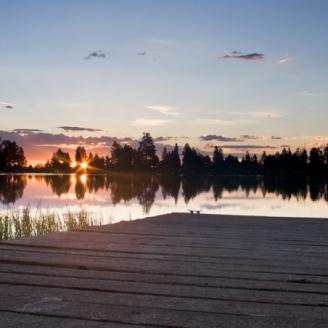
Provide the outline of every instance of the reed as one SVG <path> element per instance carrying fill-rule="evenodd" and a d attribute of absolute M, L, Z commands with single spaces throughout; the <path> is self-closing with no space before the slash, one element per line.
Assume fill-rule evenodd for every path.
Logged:
<path fill-rule="evenodd" d="M 84 209 L 74 212 L 69 210 L 65 213 L 61 215 L 55 212 L 45 211 L 37 211 L 32 214 L 30 208 L 24 208 L 22 211 L 16 210 L 0 211 L 0 240 L 7 240 L 25 237 L 32 237 L 47 234 L 52 232 L 69 231 L 86 228 L 102 224 L 102 218 L 95 218 Z"/>

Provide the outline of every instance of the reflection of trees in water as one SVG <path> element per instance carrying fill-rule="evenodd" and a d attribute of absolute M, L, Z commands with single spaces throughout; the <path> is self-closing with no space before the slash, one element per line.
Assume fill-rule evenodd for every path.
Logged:
<path fill-rule="evenodd" d="M 197 175 L 187 175 L 182 177 L 182 187 L 184 199 L 186 204 L 192 199 L 196 197 L 199 194 L 203 192 L 207 192 L 210 190 L 211 186 L 211 181 L 212 177 Z"/>
<path fill-rule="evenodd" d="M 284 199 L 290 199 L 294 197 L 298 200 L 303 200 L 307 197 L 308 189 L 308 183 L 306 178 L 298 178 L 292 179 L 294 178 L 274 177 L 265 177 L 261 180 L 264 186 L 262 188 L 268 193 L 273 193 L 278 196 L 280 196 Z"/>
<path fill-rule="evenodd" d="M 111 192 L 111 198 L 114 205 L 119 203 L 122 201 L 127 202 L 135 198 L 137 198 L 145 213 L 148 213 L 151 207 L 155 200 L 156 193 L 159 188 L 158 178 L 154 177 L 133 177 L 113 176 L 111 177 L 106 177 L 110 180 L 108 186 Z"/>
<path fill-rule="evenodd" d="M 115 205 L 121 202 L 126 202 L 136 199 L 143 208 L 144 212 L 148 213 L 155 200 L 157 192 L 161 186 L 161 193 L 164 200 L 171 196 L 177 203 L 181 187 L 185 204 L 198 195 L 205 192 L 209 192 L 212 188 L 213 196 L 216 201 L 223 197 L 224 192 L 233 193 L 231 192 L 243 191 L 247 198 L 250 194 L 258 194 L 260 191 L 264 198 L 268 194 L 273 194 L 288 200 L 293 197 L 298 200 L 303 200 L 308 197 L 313 201 L 324 199 L 328 202 L 328 187 L 327 180 L 321 179 L 292 178 L 268 176 L 264 177 L 226 176 L 209 176 L 193 175 L 181 177 L 177 175 L 149 176 L 97 175 L 54 175 L 36 176 L 0 175 L 0 202 L 4 204 L 14 203 L 18 198 L 22 197 L 24 189 L 30 179 L 34 179 L 38 181 L 44 181 L 56 195 L 60 196 L 69 192 L 72 186 L 74 187 L 76 199 L 83 200 L 86 193 L 96 193 L 101 190 L 107 190 L 110 194 L 112 202 Z"/>
<path fill-rule="evenodd" d="M 100 190 L 101 190 L 105 188 L 105 181 L 106 176 L 102 175 L 88 175 L 87 181 L 86 182 L 89 194 L 90 193 L 97 193 L 99 189 Z M 107 187 L 106 189 L 108 189 Z"/>
<path fill-rule="evenodd" d="M 43 177 L 46 184 L 50 186 L 52 190 L 56 195 L 61 196 L 61 195 L 69 192 L 71 185 L 71 179 L 69 175 L 48 175 L 50 176 L 45 176 Z"/>
<path fill-rule="evenodd" d="M 27 177 L 25 176 L 13 175 L 0 175 L 0 203 L 5 204 L 15 203 L 17 199 L 21 198 L 23 195 L 23 193 L 27 183 Z"/>
<path fill-rule="evenodd" d="M 327 192 L 327 181 L 322 180 L 318 179 L 312 178 L 311 182 L 309 186 L 309 192 L 311 200 L 314 201 L 320 200 L 322 198 L 326 200 L 328 199 Z"/>
<path fill-rule="evenodd" d="M 157 178 L 153 177 L 152 178 L 143 180 L 135 185 L 137 185 L 137 197 L 140 205 L 141 205 L 145 214 L 149 213 L 150 210 L 155 200 L 156 192 L 157 192 L 159 188 L 159 184 L 158 183 Z"/>
<path fill-rule="evenodd" d="M 83 200 L 85 196 L 85 194 L 87 190 L 87 180 L 84 180 L 85 176 L 86 175 L 77 175 L 76 177 L 75 188 L 75 192 L 77 200 Z"/>
<path fill-rule="evenodd" d="M 166 176 L 159 176 L 159 183 L 162 189 L 162 195 L 164 200 L 168 197 L 173 197 L 175 201 L 175 203 L 177 203 L 179 195 L 181 180 L 180 176 L 175 174 L 174 175 Z"/>
<path fill-rule="evenodd" d="M 221 199 L 223 196 L 223 192 L 225 191 L 229 193 L 238 192 L 236 191 L 241 190 L 245 192 L 245 197 L 249 197 L 250 193 L 256 194 L 260 186 L 259 178 L 255 176 L 240 176 L 236 177 L 228 176 L 217 176 L 212 178 L 213 195 L 215 200 Z"/>

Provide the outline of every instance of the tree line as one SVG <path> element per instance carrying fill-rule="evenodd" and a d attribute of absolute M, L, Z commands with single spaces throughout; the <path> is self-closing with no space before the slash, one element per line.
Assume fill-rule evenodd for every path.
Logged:
<path fill-rule="evenodd" d="M 303 173 L 313 175 L 328 175 L 328 144 L 325 148 L 313 147 L 308 151 L 303 148 L 298 148 L 293 152 L 288 148 L 283 148 L 281 152 L 270 154 L 263 152 L 261 156 L 252 155 L 247 151 L 241 159 L 231 154 L 225 154 L 219 146 L 215 146 L 212 156 L 202 154 L 198 149 L 191 147 L 187 142 L 180 153 L 177 143 L 171 151 L 164 147 L 161 158 L 158 157 L 154 140 L 149 133 L 144 133 L 136 149 L 127 144 L 122 145 L 116 141 L 113 142 L 108 155 L 104 156 L 87 152 L 86 147 L 78 146 L 73 159 L 68 152 L 58 149 L 45 164 L 26 167 L 26 160 L 23 149 L 17 145 L 15 141 L 3 140 L 0 144 L 0 171 L 27 170 L 42 172 L 55 172 L 59 173 L 84 172 L 96 173 L 115 172 L 123 172 L 134 173 L 141 172 L 152 173 L 175 174 L 201 173 L 208 174 L 248 174 Z"/>

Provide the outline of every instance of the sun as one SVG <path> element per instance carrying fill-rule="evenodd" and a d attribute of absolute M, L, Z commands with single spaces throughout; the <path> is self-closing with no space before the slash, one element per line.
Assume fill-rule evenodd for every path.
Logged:
<path fill-rule="evenodd" d="M 82 162 L 81 165 L 82 168 L 85 169 L 87 168 L 88 164 L 86 162 Z"/>

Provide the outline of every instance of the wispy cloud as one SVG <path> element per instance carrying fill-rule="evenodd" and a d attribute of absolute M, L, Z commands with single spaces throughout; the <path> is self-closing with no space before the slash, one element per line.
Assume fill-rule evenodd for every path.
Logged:
<path fill-rule="evenodd" d="M 250 135 L 244 134 L 246 135 L 241 135 L 240 138 L 242 139 L 251 140 L 255 140 L 260 139 L 260 137 L 252 135 Z"/>
<path fill-rule="evenodd" d="M 100 129 L 89 128 L 74 126 L 62 126 L 58 127 L 58 128 L 63 130 L 67 132 L 76 131 L 81 131 L 94 132 L 103 131 Z"/>
<path fill-rule="evenodd" d="M 250 115 L 254 117 L 265 118 L 279 118 L 283 116 L 279 113 L 271 111 L 252 111 L 247 114 Z"/>
<path fill-rule="evenodd" d="M 256 123 L 256 119 L 255 121 L 254 118 L 280 118 L 284 116 L 280 111 L 271 110 L 270 108 L 263 110 L 241 111 L 236 111 L 232 110 L 226 111 L 218 111 L 217 114 L 220 115 L 224 115 L 227 117 L 234 117 L 234 122 L 239 123 Z M 253 119 L 248 119 L 251 117 Z M 239 116 L 240 118 L 237 117 Z"/>
<path fill-rule="evenodd" d="M 266 145 L 222 145 L 221 148 L 234 149 L 274 149 L 278 148 L 276 146 Z"/>
<path fill-rule="evenodd" d="M 154 119 L 140 118 L 135 120 L 134 120 L 132 124 L 135 126 L 161 126 L 166 125 L 172 122 L 173 121 L 160 119 Z"/>
<path fill-rule="evenodd" d="M 214 141 L 229 142 L 239 142 L 243 141 L 242 139 L 233 137 L 226 137 L 224 136 L 211 134 L 211 135 L 200 136 L 199 139 L 202 141 L 211 141 L 216 140 Z"/>
<path fill-rule="evenodd" d="M 0 108 L 5 109 L 12 109 L 16 106 L 14 104 L 6 102 L 0 102 Z"/>
<path fill-rule="evenodd" d="M 191 122 L 192 124 L 203 125 L 230 125 L 234 123 L 235 122 L 224 120 L 219 119 L 205 118 L 197 118 Z"/>
<path fill-rule="evenodd" d="M 234 51 L 223 55 L 225 56 L 218 57 L 218 59 L 234 59 L 250 61 L 257 61 L 264 60 L 265 57 L 264 54 L 255 52 L 254 53 L 250 53 L 244 54 L 242 52 L 238 51 Z"/>
<path fill-rule="evenodd" d="M 36 129 L 22 128 L 18 128 L 11 131 L 13 132 L 21 134 L 25 134 L 34 133 L 41 132 L 44 130 Z"/>
<path fill-rule="evenodd" d="M 93 58 L 105 58 L 106 56 L 106 55 L 103 51 L 99 50 L 100 51 L 95 51 L 90 53 L 85 57 L 84 58 L 85 60 L 89 60 Z"/>
<path fill-rule="evenodd" d="M 286 54 L 278 60 L 278 63 L 281 64 L 286 64 L 290 62 L 290 58 L 288 54 Z"/>
<path fill-rule="evenodd" d="M 153 105 L 151 106 L 147 106 L 147 108 L 158 112 L 164 115 L 169 115 L 176 116 L 180 115 L 179 112 L 176 111 L 177 108 L 171 106 L 161 105 Z"/>
<path fill-rule="evenodd" d="M 147 52 L 145 51 L 141 51 L 143 52 L 138 52 L 137 55 L 140 56 L 146 56 L 147 54 Z"/>
<path fill-rule="evenodd" d="M 271 136 L 271 140 L 281 140 L 282 138 L 283 137 L 275 136 Z"/>

